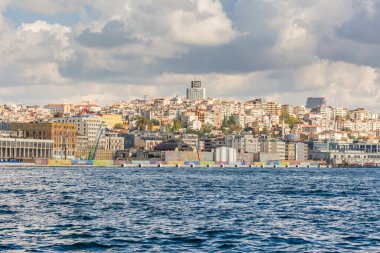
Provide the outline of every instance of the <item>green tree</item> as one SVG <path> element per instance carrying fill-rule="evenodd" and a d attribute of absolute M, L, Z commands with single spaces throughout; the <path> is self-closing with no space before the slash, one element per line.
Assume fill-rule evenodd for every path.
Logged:
<path fill-rule="evenodd" d="M 199 138 L 203 137 L 205 135 L 203 131 L 196 130 L 190 129 L 189 128 L 186 132 L 186 133 L 191 134 L 198 135 Z"/>
<path fill-rule="evenodd" d="M 203 127 L 202 131 L 207 134 L 212 132 L 213 128 L 211 124 L 207 124 Z"/>
<path fill-rule="evenodd" d="M 240 124 L 237 123 L 230 126 L 230 132 L 241 132 L 242 130 L 242 128 Z"/>
<path fill-rule="evenodd" d="M 224 133 L 241 132 L 243 129 L 239 123 L 237 122 L 233 116 L 228 116 L 230 117 L 225 117 L 222 123 L 222 129 L 223 133 Z"/>
<path fill-rule="evenodd" d="M 147 129 L 149 125 L 149 121 L 146 117 L 142 116 L 136 116 L 134 119 L 136 127 L 136 129 L 140 131 L 145 130 Z"/>
<path fill-rule="evenodd" d="M 170 130 L 171 132 L 175 132 L 182 128 L 183 127 L 183 123 L 179 120 L 178 119 L 174 119 L 172 122 L 172 124 Z"/>
<path fill-rule="evenodd" d="M 116 124 L 115 124 L 113 128 L 116 129 L 124 129 L 124 125 L 122 123 L 118 123 Z"/>
<path fill-rule="evenodd" d="M 267 127 L 264 127 L 263 130 L 260 131 L 260 134 L 267 135 L 271 134 L 270 133 L 270 132 Z"/>
<path fill-rule="evenodd" d="M 237 123 L 234 117 L 232 116 L 226 116 L 223 121 L 222 123 L 222 127 L 229 127 L 233 125 L 237 124 Z"/>
<path fill-rule="evenodd" d="M 286 113 L 285 113 L 281 115 L 280 119 L 284 118 L 284 122 L 289 125 L 290 129 L 291 128 L 296 124 L 300 123 L 299 119 Z"/>
<path fill-rule="evenodd" d="M 63 115 L 63 113 L 61 112 L 55 112 L 53 115 L 54 118 L 61 118 Z"/>

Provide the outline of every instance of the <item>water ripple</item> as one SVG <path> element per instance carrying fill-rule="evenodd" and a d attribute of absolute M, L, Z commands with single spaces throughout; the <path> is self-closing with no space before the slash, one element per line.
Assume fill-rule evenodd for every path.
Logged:
<path fill-rule="evenodd" d="M 126 169 L 75 168 L 9 169 L 0 169 L 0 251 L 17 252 L 105 252 L 263 252 L 380 252 L 380 170 L 376 169 L 227 169 L 150 169 L 146 168 Z"/>

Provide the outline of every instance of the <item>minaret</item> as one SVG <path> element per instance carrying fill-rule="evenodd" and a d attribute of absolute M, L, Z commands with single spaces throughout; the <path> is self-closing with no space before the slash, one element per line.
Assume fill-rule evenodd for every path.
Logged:
<path fill-rule="evenodd" d="M 334 120 L 333 124 L 334 132 L 334 140 L 336 140 L 337 127 L 336 116 L 336 109 L 334 106 L 334 119 L 332 120 Z"/>
<path fill-rule="evenodd" d="M 285 128 L 284 115 L 282 115 L 282 137 L 284 141 L 285 139 Z"/>

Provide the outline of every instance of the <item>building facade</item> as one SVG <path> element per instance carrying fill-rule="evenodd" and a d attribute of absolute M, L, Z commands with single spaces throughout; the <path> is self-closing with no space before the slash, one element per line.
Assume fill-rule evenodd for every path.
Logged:
<path fill-rule="evenodd" d="M 52 158 L 53 150 L 53 146 L 54 144 L 52 140 L 31 139 L 13 138 L 0 138 L 0 157 L 1 161 L 31 161 L 37 158 L 43 158 L 47 159 Z"/>
<path fill-rule="evenodd" d="M 59 123 L 74 124 L 76 127 L 76 131 L 78 136 L 83 136 L 87 138 L 88 140 L 88 145 L 95 145 L 97 138 L 99 132 L 102 125 L 102 120 L 100 117 L 96 116 L 81 116 L 79 117 L 71 117 L 54 119 L 54 121 L 58 122 Z"/>
<path fill-rule="evenodd" d="M 231 163 L 235 163 L 237 160 L 237 153 L 236 149 L 232 148 L 222 147 L 221 148 L 217 148 L 215 151 L 215 161 L 219 163 L 227 163 L 227 164 Z"/>
<path fill-rule="evenodd" d="M 326 98 L 324 97 L 309 97 L 307 98 L 306 107 L 311 109 L 312 108 L 318 107 L 319 106 L 326 105 Z"/>
<path fill-rule="evenodd" d="M 260 152 L 260 144 L 258 140 L 258 138 L 256 138 L 251 134 L 247 134 L 243 135 L 227 135 L 226 138 L 226 147 L 234 148 L 236 149 L 238 153 L 255 153 Z"/>
<path fill-rule="evenodd" d="M 111 132 L 105 132 L 101 137 L 95 151 L 94 158 L 96 160 L 111 160 L 115 159 L 116 151 L 124 150 L 124 145 L 125 137 L 119 136 L 119 134 Z M 88 143 L 88 139 L 84 136 L 78 136 L 77 140 L 76 149 L 75 155 L 76 159 L 80 159 L 85 160 L 89 158 L 90 153 L 94 148 L 94 146 Z"/>
<path fill-rule="evenodd" d="M 114 114 L 109 113 L 105 114 L 102 114 L 100 115 L 101 119 L 105 125 L 108 129 L 112 129 L 117 125 L 119 124 L 122 125 L 124 124 L 123 118 L 121 114 Z"/>
<path fill-rule="evenodd" d="M 286 143 L 285 150 L 285 160 L 294 161 L 304 161 L 308 159 L 308 145 L 301 142 L 288 142 L 290 143 Z"/>
<path fill-rule="evenodd" d="M 46 109 L 50 110 L 52 114 L 60 113 L 63 114 L 67 114 L 71 112 L 72 105 L 68 104 L 48 104 L 50 105 L 46 105 L 45 108 Z"/>
<path fill-rule="evenodd" d="M 187 100 L 201 100 L 206 99 L 206 92 L 205 88 L 202 88 L 202 86 L 201 81 L 192 81 L 191 84 L 191 88 L 187 88 Z"/>
<path fill-rule="evenodd" d="M 285 160 L 285 152 L 286 148 L 285 146 L 285 142 L 276 140 L 264 140 L 260 142 L 260 161 L 265 160 L 265 159 L 270 160 Z M 263 159 L 263 157 L 267 158 Z"/>
<path fill-rule="evenodd" d="M 51 140 L 53 141 L 52 158 L 63 159 L 72 159 L 75 157 L 76 133 L 76 125 L 72 124 L 61 123 L 53 122 L 48 123 L 12 123 L 11 130 L 19 133 L 23 138 L 30 139 Z"/>

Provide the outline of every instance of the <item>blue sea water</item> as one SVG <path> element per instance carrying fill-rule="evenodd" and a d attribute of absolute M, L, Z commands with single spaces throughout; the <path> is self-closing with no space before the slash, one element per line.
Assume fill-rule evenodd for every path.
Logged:
<path fill-rule="evenodd" d="M 2 168 L 0 172 L 0 251 L 19 252 L 234 252 L 380 252 L 380 169 L 191 169 L 175 168 L 171 169 L 159 168 L 36 168 L 26 169 Z"/>

